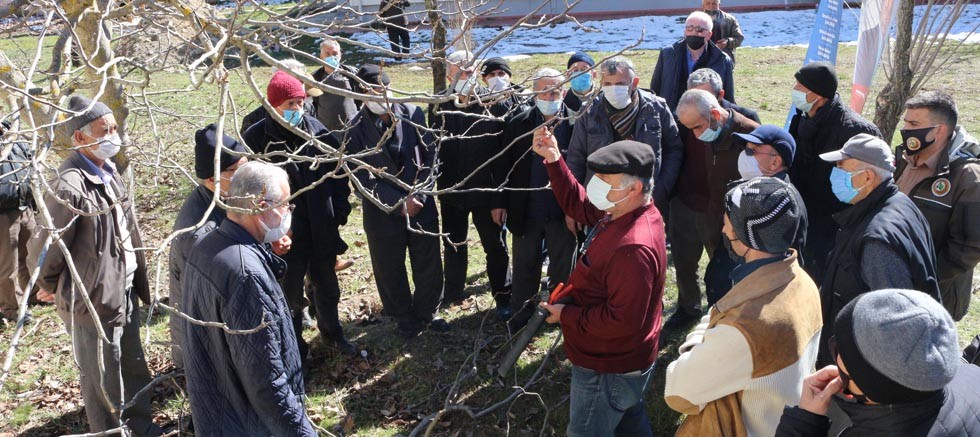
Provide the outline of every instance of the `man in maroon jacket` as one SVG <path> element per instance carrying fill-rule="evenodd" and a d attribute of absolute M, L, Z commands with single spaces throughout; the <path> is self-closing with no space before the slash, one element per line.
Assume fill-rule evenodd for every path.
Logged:
<path fill-rule="evenodd" d="M 664 223 L 652 200 L 654 155 L 650 148 L 634 141 L 618 141 L 588 156 L 587 165 L 595 174 L 584 188 L 578 183 L 562 159 L 554 135 L 544 127 L 534 132 L 533 150 L 543 157 L 553 192 L 565 214 L 592 228 L 583 248 L 584 252 L 572 272 L 560 302 L 540 304 L 550 312 L 547 322 L 560 324 L 565 340 L 565 352 L 573 367 L 570 402 L 570 421 L 565 433 L 570 436 L 626 435 L 631 436 L 653 436 L 642 401 L 644 390 L 651 378 L 657 354 L 667 259 L 666 255 Z"/>

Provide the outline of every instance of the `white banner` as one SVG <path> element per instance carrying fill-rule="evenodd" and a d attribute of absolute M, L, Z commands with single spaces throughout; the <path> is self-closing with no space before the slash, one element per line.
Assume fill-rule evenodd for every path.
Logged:
<path fill-rule="evenodd" d="M 850 106 L 856 112 L 861 113 L 867 100 L 869 91 L 886 42 L 890 35 L 891 22 L 896 14 L 900 0 L 864 0 L 862 4 L 858 35 L 858 46 L 851 95 Z"/>

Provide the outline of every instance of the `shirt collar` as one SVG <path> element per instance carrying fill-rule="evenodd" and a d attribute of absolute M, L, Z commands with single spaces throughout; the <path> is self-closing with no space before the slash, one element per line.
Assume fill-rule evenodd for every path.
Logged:
<path fill-rule="evenodd" d="M 79 152 L 78 154 L 83 160 L 92 172 L 98 176 L 104 184 L 109 185 L 111 184 L 114 169 L 109 160 L 105 161 L 102 168 L 100 168 L 83 153 Z"/>
<path fill-rule="evenodd" d="M 909 165 L 910 169 L 921 170 L 931 170 L 935 169 L 938 163 L 940 156 L 945 151 L 940 150 L 929 158 L 921 162 L 917 158 L 914 164 L 912 159 L 916 157 L 908 155 L 907 151 L 903 152 L 905 158 Z"/>
<path fill-rule="evenodd" d="M 785 260 L 792 254 L 787 253 L 781 256 L 775 256 L 761 259 L 738 265 L 734 268 L 730 274 L 730 277 L 734 283 L 738 283 L 763 266 Z"/>

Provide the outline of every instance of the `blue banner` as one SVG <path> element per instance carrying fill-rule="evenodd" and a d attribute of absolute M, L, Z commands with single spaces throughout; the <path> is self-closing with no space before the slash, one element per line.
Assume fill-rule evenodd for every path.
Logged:
<path fill-rule="evenodd" d="M 818 5 L 815 19 L 806 55 L 803 65 L 819 61 L 826 61 L 836 65 L 839 40 L 843 0 L 821 0 Z M 788 130 L 791 118 L 795 113 L 795 108 L 791 106 L 785 126 Z"/>

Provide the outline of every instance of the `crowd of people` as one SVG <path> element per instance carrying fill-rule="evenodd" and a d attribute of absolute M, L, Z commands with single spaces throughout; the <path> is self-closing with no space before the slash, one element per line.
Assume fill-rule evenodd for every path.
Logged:
<path fill-rule="evenodd" d="M 497 318 L 511 333 L 523 328 L 538 306 L 560 327 L 571 368 L 568 436 L 652 435 L 643 398 L 656 370 L 664 333 L 694 327 L 667 368 L 664 394 L 667 406 L 686 415 L 677 435 L 918 435 L 980 435 L 980 368 L 962 363 L 955 323 L 967 313 L 980 247 L 980 144 L 961 126 L 953 97 L 941 91 L 925 91 L 905 102 L 900 145 L 894 151 L 878 129 L 842 102 L 834 65 L 816 61 L 797 70 L 793 89 L 782 90 L 796 110 L 788 129 L 761 123 L 756 111 L 735 104 L 734 52 L 744 37 L 735 19 L 709 0 L 702 9 L 686 17 L 684 39 L 662 50 L 647 90 L 628 56 L 613 56 L 598 63 L 586 52 L 573 53 L 563 69 L 557 65 L 536 70 L 527 89 L 513 82 L 511 66 L 502 58 L 480 60 L 462 49 L 445 57 L 447 87 L 428 108 L 392 101 L 395 84 L 380 65 L 348 66 L 337 41 L 328 37 L 320 45 L 321 66 L 310 75 L 301 64 L 284 62 L 267 83 L 265 100 L 241 122 L 240 142 L 209 124 L 195 133 L 194 173 L 199 183 L 187 196 L 174 223 L 170 257 L 170 322 L 174 366 L 184 370 L 195 432 L 204 435 L 316 435 L 305 406 L 304 370 L 311 365 L 303 330 L 314 325 L 325 346 L 354 357 L 363 349 L 347 338 L 337 309 L 343 295 L 336 271 L 348 266 L 340 226 L 363 226 L 378 295 L 396 334 L 404 338 L 452 330 L 439 308 L 466 299 L 468 229 L 472 223 L 480 237 Z M 36 225 L 25 167 L 30 150 L 15 147 L 4 164 L 1 196 L 10 233 L 2 239 L 0 309 L 12 321 L 22 299 L 52 300 L 70 335 L 88 423 L 94 433 L 124 425 L 136 435 L 158 435 L 144 387 L 151 380 L 139 335 L 139 301 L 151 302 L 136 208 L 112 160 L 122 145 L 111 109 L 78 94 L 69 99 L 64 130 L 73 147 L 44 201 L 53 227 Z M 678 290 L 677 307 L 669 317 L 662 316 L 670 262 Z M 362 223 L 349 223 L 351 193 L 361 198 Z M 24 289 L 31 264 L 39 265 L 36 297 Z M 408 2 L 389 1 L 381 7 L 399 14 Z M 38 255 L 49 234 L 61 243 Z M 355 93 L 325 93 L 316 82 Z M 409 41 L 392 38 L 392 48 L 407 49 Z M 700 283 L 698 275 L 702 255 L 709 260 Z"/>

